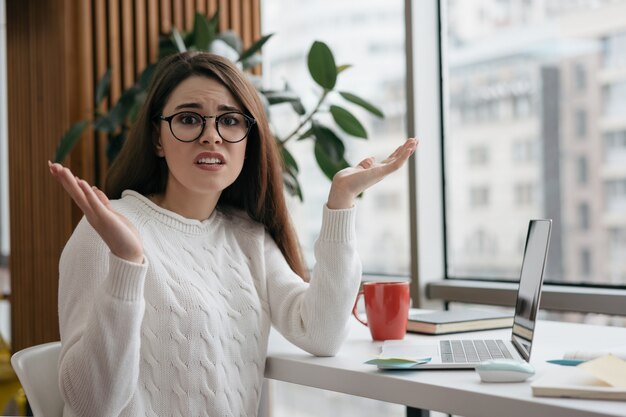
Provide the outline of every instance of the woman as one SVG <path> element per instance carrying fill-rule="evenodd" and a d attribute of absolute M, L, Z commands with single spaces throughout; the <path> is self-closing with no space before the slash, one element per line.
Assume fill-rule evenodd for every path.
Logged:
<path fill-rule="evenodd" d="M 60 262 L 59 312 L 62 349 L 59 365 L 61 390 L 65 403 L 64 416 L 256 416 L 263 376 L 269 329 L 272 324 L 292 342 L 313 355 L 334 355 L 346 335 L 346 323 L 359 286 L 361 269 L 355 246 L 353 198 L 403 164 L 416 148 L 416 142 L 410 139 L 381 164 L 370 158 L 335 175 L 323 215 L 322 229 L 315 249 L 317 261 L 309 284 L 302 279 L 305 270 L 283 197 L 281 165 L 258 94 L 240 71 L 227 60 L 207 53 L 185 53 L 164 59 L 155 72 L 143 109 L 120 155 L 110 169 L 105 194 L 58 164 L 50 164 L 50 171 L 85 214 L 64 249 Z"/>

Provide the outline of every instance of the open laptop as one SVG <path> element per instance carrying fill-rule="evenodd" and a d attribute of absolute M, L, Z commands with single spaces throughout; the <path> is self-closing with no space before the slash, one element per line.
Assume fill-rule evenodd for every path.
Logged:
<path fill-rule="evenodd" d="M 412 367 L 412 369 L 452 369 L 475 368 L 478 363 L 493 358 L 510 358 L 529 362 L 534 331 L 541 292 L 551 230 L 551 220 L 547 219 L 530 220 L 521 270 L 511 340 L 455 339 L 425 341 L 419 340 L 414 343 L 405 341 L 388 341 L 384 343 L 382 357 L 403 357 L 398 355 L 399 350 L 406 352 L 410 349 L 412 357 L 420 358 L 431 357 L 431 362 Z"/>

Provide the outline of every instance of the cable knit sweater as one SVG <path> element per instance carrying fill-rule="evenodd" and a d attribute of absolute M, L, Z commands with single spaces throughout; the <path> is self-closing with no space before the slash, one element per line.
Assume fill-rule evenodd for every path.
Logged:
<path fill-rule="evenodd" d="M 138 230 L 144 244 L 144 263 L 137 264 L 115 257 L 85 219 L 80 222 L 64 250 L 60 262 L 59 312 L 62 347 L 59 363 L 60 388 L 65 402 L 64 416 L 256 416 L 259 402 L 270 326 L 274 325 L 288 340 L 314 355 L 334 355 L 346 336 L 346 324 L 359 286 L 361 269 L 355 247 L 354 210 L 324 210 L 321 233 L 315 247 L 316 262 L 309 285 L 293 273 L 276 244 L 261 225 L 239 211 L 216 210 L 206 221 L 190 220 L 158 206 L 134 191 L 125 191 L 121 199 L 112 202 L 115 209 L 129 219 Z"/>

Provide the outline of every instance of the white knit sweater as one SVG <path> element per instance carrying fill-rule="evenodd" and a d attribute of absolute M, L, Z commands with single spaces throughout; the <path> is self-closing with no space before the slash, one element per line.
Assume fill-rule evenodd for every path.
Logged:
<path fill-rule="evenodd" d="M 321 233 L 315 247 L 316 263 L 309 285 L 293 273 L 275 243 L 262 226 L 241 212 L 215 211 L 208 220 L 201 221 L 188 219 L 159 207 L 137 192 L 125 191 L 122 199 L 113 201 L 113 206 L 136 226 L 144 243 L 144 264 L 131 263 L 112 255 L 105 244 L 85 219 L 80 222 L 63 252 L 60 263 L 59 313 L 62 350 L 59 363 L 60 387 L 65 403 L 64 416 L 185 416 L 254 416 L 257 412 L 264 371 L 268 334 L 272 324 L 294 344 L 315 355 L 334 355 L 346 335 L 346 324 L 359 286 L 361 269 L 355 247 L 354 210 L 324 210 Z"/>

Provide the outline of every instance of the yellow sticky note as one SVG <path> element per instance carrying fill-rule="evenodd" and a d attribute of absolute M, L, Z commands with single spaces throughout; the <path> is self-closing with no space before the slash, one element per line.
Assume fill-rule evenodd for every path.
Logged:
<path fill-rule="evenodd" d="M 609 354 L 593 360 L 588 361 L 578 366 L 599 379 L 615 387 L 626 388 L 626 361 Z"/>

